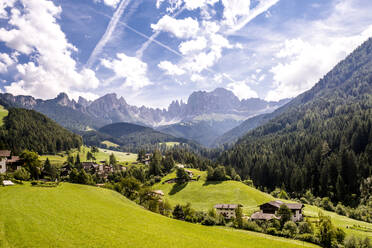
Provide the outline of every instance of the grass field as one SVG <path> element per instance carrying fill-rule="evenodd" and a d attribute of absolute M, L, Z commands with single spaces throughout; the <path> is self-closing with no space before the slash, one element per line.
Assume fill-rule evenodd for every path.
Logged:
<path fill-rule="evenodd" d="M 246 215 L 251 215 L 254 211 L 258 210 L 258 205 L 275 199 L 272 196 L 248 186 L 240 182 L 232 181 L 206 183 L 206 172 L 191 169 L 196 176 L 201 175 L 200 180 L 195 182 L 193 181 L 185 185 L 178 186 L 174 183 L 170 184 L 167 183 L 163 184 L 161 183 L 168 179 L 175 178 L 176 176 L 175 172 L 168 175 L 159 183 L 154 185 L 153 188 L 163 190 L 165 197 L 172 205 L 179 204 L 191 203 L 193 208 L 200 210 L 206 210 L 212 208 L 215 204 L 222 203 L 239 203 L 243 205 L 243 210 Z M 316 217 L 320 211 L 331 217 L 333 222 L 336 226 L 341 228 L 348 234 L 352 234 L 361 237 L 367 236 L 372 238 L 372 232 L 352 229 L 351 226 L 359 226 L 363 229 L 372 230 L 372 224 L 356 220 L 327 211 L 322 210 L 314 206 L 306 205 L 304 209 L 305 216 L 311 216 Z"/>
<path fill-rule="evenodd" d="M 113 153 L 119 163 L 125 165 L 126 163 L 130 164 L 136 161 L 137 159 L 137 154 L 131 153 L 119 152 L 106 149 L 103 149 L 99 148 L 99 152 L 95 154 L 96 160 L 97 161 L 102 161 L 109 160 L 109 156 Z M 52 164 L 61 165 L 65 162 L 67 158 L 67 154 L 64 153 L 60 155 L 46 155 L 40 156 L 41 161 L 45 161 L 48 157 Z M 86 161 L 87 152 L 90 150 L 88 147 L 82 147 L 80 153 L 79 151 L 81 161 L 83 162 Z M 72 152 L 73 156 L 77 156 L 78 151 L 76 150 Z"/>
<path fill-rule="evenodd" d="M 108 148 L 115 147 L 113 148 L 121 147 L 119 145 L 114 143 L 107 140 L 100 143 L 103 144 L 107 146 Z"/>
<path fill-rule="evenodd" d="M 179 203 L 184 204 L 190 202 L 193 208 L 200 210 L 207 210 L 211 208 L 216 204 L 238 204 L 236 203 L 242 204 L 244 213 L 249 214 L 253 212 L 259 204 L 275 199 L 270 195 L 262 192 L 246 185 L 240 182 L 234 181 L 215 182 L 207 183 L 206 180 L 206 172 L 201 172 L 197 170 L 189 169 L 194 172 L 194 177 L 201 175 L 199 181 L 193 181 L 183 185 L 169 184 L 167 183 L 163 184 L 164 181 L 176 177 L 176 173 L 174 172 L 163 178 L 161 182 L 153 186 L 154 189 L 162 189 L 166 196 L 172 205 Z"/>
<path fill-rule="evenodd" d="M 307 247 L 318 247 L 311 244 L 255 233 L 219 227 L 207 227 L 171 219 L 145 210 L 125 198 L 116 192 L 96 187 L 64 183 L 56 188 L 47 188 L 33 187 L 29 185 L 6 187 L 0 187 L 0 247 L 5 248 L 32 247 L 92 247 L 103 248 L 107 247 L 176 248 L 202 247 L 207 248 L 241 248 L 246 247 L 255 248 L 278 247 L 284 248 Z"/>
<path fill-rule="evenodd" d="M 339 215 L 333 212 L 323 210 L 315 206 L 310 205 L 306 205 L 305 209 L 304 210 L 305 215 L 308 216 L 317 217 L 320 210 L 323 214 L 331 217 L 332 221 L 336 226 L 341 228 L 348 234 L 354 235 L 360 237 L 364 237 L 368 236 L 371 240 L 372 238 L 372 224 L 348 218 L 349 217 Z M 369 231 L 356 230 L 350 227 L 357 226 L 361 227 L 361 229 L 366 229 L 371 231 Z"/>
<path fill-rule="evenodd" d="M 161 145 L 165 144 L 167 148 L 171 148 L 175 146 L 176 145 L 180 145 L 180 143 L 178 142 L 165 142 L 163 143 L 159 143 L 159 145 Z"/>
<path fill-rule="evenodd" d="M 8 109 L 7 111 L 4 107 L 0 105 L 0 126 L 4 125 L 3 124 L 3 120 L 5 116 L 6 117 L 8 114 Z"/>

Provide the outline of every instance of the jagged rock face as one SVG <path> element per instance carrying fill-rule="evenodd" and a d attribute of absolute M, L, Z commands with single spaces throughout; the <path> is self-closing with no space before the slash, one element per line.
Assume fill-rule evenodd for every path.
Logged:
<path fill-rule="evenodd" d="M 181 124 L 186 122 L 190 123 L 190 128 L 186 131 L 196 136 L 201 132 L 213 134 L 219 134 L 237 126 L 245 119 L 254 115 L 264 113 L 271 111 L 287 102 L 269 102 L 259 99 L 248 99 L 240 101 L 231 91 L 222 88 L 218 88 L 211 92 L 200 91 L 192 93 L 188 99 L 187 103 L 177 101 L 173 101 L 169 106 L 167 110 L 156 109 L 143 106 L 139 107 L 129 105 L 122 96 L 119 99 L 115 93 L 107 94 L 93 101 L 89 101 L 80 96 L 78 102 L 69 98 L 66 93 L 60 93 L 56 98 L 48 100 L 36 99 L 30 96 L 14 96 L 10 94 L 0 94 L 0 99 L 12 105 L 30 109 L 34 109 L 47 115 L 65 127 L 75 130 L 84 130 L 88 128 L 98 128 L 106 124 L 120 122 L 125 122 L 143 125 L 153 127 L 158 127 L 166 125 Z M 173 128 L 171 126 L 169 130 L 181 130 L 177 127 Z M 179 137 L 189 138 L 187 134 L 183 134 Z M 205 130 L 207 126 L 210 130 Z M 208 136 L 208 140 L 213 139 Z"/>

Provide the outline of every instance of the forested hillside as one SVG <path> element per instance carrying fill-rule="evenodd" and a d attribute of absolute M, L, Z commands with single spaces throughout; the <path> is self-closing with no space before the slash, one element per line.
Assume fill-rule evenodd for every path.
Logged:
<path fill-rule="evenodd" d="M 25 149 L 32 150 L 42 154 L 48 153 L 49 154 L 60 151 L 64 151 L 79 147 L 82 145 L 82 141 L 81 137 L 63 128 L 53 121 L 44 115 L 32 110 L 13 108 L 9 108 L 9 114 L 4 119 L 4 124 L 0 129 L 0 146 L 5 149 L 11 149 L 13 152 L 18 153 Z"/>
<path fill-rule="evenodd" d="M 83 135 L 84 142 L 89 145 L 99 146 L 103 141 L 108 140 L 123 147 L 128 147 L 126 148 L 134 147 L 139 148 L 144 145 L 152 145 L 164 142 L 170 142 L 193 143 L 185 139 L 175 137 L 168 134 L 162 133 L 151 128 L 129 123 L 116 123 L 107 125 L 101 128 L 97 131 L 93 131 L 85 132 Z"/>
<path fill-rule="evenodd" d="M 240 140 L 231 150 L 224 152 L 220 159 L 222 163 L 233 166 L 245 179 L 249 177 L 258 185 L 273 189 L 277 186 L 284 186 L 288 191 L 300 194 L 310 189 L 315 195 L 328 196 L 334 201 L 342 201 L 349 204 L 356 204 L 359 196 L 361 195 L 360 186 L 363 180 L 371 175 L 372 169 L 372 39 L 371 38 L 340 63 L 311 89 L 293 100 L 281 114 L 264 125 L 252 131 Z"/>

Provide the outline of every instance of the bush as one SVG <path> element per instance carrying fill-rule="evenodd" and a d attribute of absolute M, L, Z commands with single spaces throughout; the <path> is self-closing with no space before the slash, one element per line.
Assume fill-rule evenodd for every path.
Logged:
<path fill-rule="evenodd" d="M 298 230 L 300 234 L 311 234 L 313 233 L 313 229 L 310 223 L 308 222 L 300 222 L 298 226 Z"/>
<path fill-rule="evenodd" d="M 335 209 L 335 212 L 340 215 L 346 216 L 347 212 L 345 207 L 340 203 L 338 203 Z"/>
<path fill-rule="evenodd" d="M 300 240 L 307 242 L 314 243 L 318 243 L 318 242 L 314 235 L 309 233 L 305 233 L 303 234 L 297 235 L 297 238 Z"/>
<path fill-rule="evenodd" d="M 330 197 L 324 197 L 323 199 L 322 197 L 321 204 L 320 202 L 322 208 L 329 211 L 334 211 L 334 207 L 330 199 L 328 198 Z"/>
<path fill-rule="evenodd" d="M 245 221 L 247 222 L 243 222 L 243 229 L 257 232 L 263 232 L 263 230 L 256 222 L 252 221 Z"/>
<path fill-rule="evenodd" d="M 280 234 L 280 230 L 279 232 L 276 228 L 272 227 L 268 227 L 270 228 L 267 228 L 266 233 L 272 235 L 279 235 Z"/>
<path fill-rule="evenodd" d="M 21 168 L 15 171 L 14 174 L 14 178 L 17 178 L 15 179 L 26 181 L 30 179 L 31 175 L 25 168 L 21 167 Z"/>
<path fill-rule="evenodd" d="M 298 232 L 297 224 L 292 221 L 287 221 L 284 225 L 282 230 L 282 234 L 285 236 L 291 237 L 295 237 L 295 236 Z"/>

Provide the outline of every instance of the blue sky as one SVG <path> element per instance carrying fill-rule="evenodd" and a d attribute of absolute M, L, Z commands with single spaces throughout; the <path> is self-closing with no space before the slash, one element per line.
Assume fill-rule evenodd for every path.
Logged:
<path fill-rule="evenodd" d="M 94 99 L 104 94 L 114 92 L 126 99 L 128 103 L 140 106 L 167 107 L 172 100 L 181 99 L 185 101 L 192 92 L 198 90 L 212 90 L 217 87 L 230 88 L 240 99 L 254 97 L 272 100 L 293 97 L 312 87 L 320 78 L 349 53 L 372 35 L 372 1 L 366 0 L 156 0 L 0 0 L 0 89 L 4 92 L 29 95 L 45 99 L 54 97 L 60 92 L 65 92 L 76 99 L 80 96 L 90 99 Z"/>

